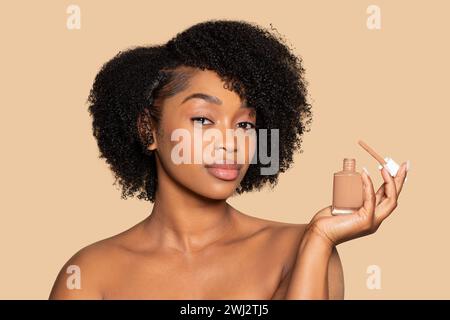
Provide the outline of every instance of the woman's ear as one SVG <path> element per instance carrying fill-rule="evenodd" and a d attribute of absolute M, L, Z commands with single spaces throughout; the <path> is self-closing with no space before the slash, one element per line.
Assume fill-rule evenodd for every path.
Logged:
<path fill-rule="evenodd" d="M 156 129 L 155 131 L 156 124 L 152 120 L 152 118 L 146 107 L 143 112 L 138 115 L 137 121 L 137 125 L 139 136 L 145 150 L 150 153 L 154 151 L 157 147 L 156 134 Z"/>

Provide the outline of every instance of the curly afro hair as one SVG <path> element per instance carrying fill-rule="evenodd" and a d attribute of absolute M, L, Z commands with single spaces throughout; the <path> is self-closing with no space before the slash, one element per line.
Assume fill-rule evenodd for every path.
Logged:
<path fill-rule="evenodd" d="M 247 105 L 256 109 L 256 122 L 257 138 L 261 128 L 267 129 L 270 138 L 270 129 L 279 129 L 279 171 L 273 175 L 260 175 L 260 169 L 263 165 L 258 161 L 250 165 L 245 176 L 235 191 L 239 194 L 261 188 L 268 183 L 273 188 L 277 183 L 279 173 L 287 170 L 293 162 L 293 153 L 297 150 L 301 152 L 302 136 L 305 131 L 310 131 L 309 125 L 312 120 L 311 106 L 307 100 L 307 82 L 304 78 L 304 71 L 301 58 L 295 56 L 280 35 L 245 21 L 221 20 L 210 20 L 195 25 L 177 34 L 164 45 L 142 46 L 132 47 L 120 52 L 102 66 L 95 79 L 88 98 L 89 112 L 93 119 L 92 129 L 100 151 L 100 158 L 105 158 L 115 176 L 114 186 L 118 181 L 122 188 L 122 199 L 135 195 L 139 198 L 154 202 L 157 185 L 156 160 L 153 153 L 149 153 L 143 136 L 137 124 L 141 114 L 147 111 L 158 124 L 160 113 L 153 101 L 171 96 L 184 89 L 190 74 L 182 71 L 184 67 L 215 71 L 224 82 L 226 88 L 238 94 L 241 99 L 247 101 Z"/>

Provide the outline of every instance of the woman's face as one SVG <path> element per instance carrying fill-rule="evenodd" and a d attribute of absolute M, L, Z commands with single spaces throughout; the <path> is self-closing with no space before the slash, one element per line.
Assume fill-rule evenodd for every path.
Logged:
<path fill-rule="evenodd" d="M 156 137 L 157 168 L 165 172 L 158 172 L 158 180 L 166 176 L 195 193 L 211 199 L 225 199 L 232 195 L 245 175 L 254 155 L 256 143 L 256 135 L 254 127 L 256 123 L 256 116 L 254 108 L 243 107 L 243 102 L 237 94 L 224 88 L 224 83 L 215 72 L 207 70 L 198 70 L 190 79 L 186 89 L 163 101 L 161 119 L 159 123 L 159 133 Z M 230 165 L 226 169 L 224 163 Z"/>

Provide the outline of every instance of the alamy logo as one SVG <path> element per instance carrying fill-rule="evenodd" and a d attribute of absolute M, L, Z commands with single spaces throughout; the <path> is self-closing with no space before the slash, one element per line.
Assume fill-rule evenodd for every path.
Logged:
<path fill-rule="evenodd" d="M 180 128 L 173 130 L 171 137 L 171 141 L 177 141 L 171 152 L 171 158 L 174 164 L 192 164 L 233 163 L 242 164 L 246 163 L 253 164 L 257 163 L 257 155 L 261 164 L 270 166 L 260 168 L 261 175 L 272 175 L 277 173 L 279 169 L 279 129 L 260 129 L 258 132 L 258 138 L 255 130 L 245 130 L 241 128 L 235 129 L 226 129 L 225 138 L 220 130 L 214 128 L 202 129 L 201 124 L 194 124 L 194 131 L 193 136 L 189 130 Z M 268 148 L 269 137 L 270 139 L 270 156 Z M 235 152 L 237 159 L 234 159 Z M 246 154 L 248 158 L 246 161 Z"/>
<path fill-rule="evenodd" d="M 77 289 L 81 289 L 81 271 L 79 266 L 75 265 L 71 265 L 67 267 L 66 273 L 70 274 L 71 275 L 67 278 L 66 285 L 69 290 Z"/>
<path fill-rule="evenodd" d="M 369 5 L 366 11 L 369 15 L 366 22 L 366 25 L 369 30 L 377 30 L 381 29 L 381 11 L 379 6 L 375 5 Z"/>
<path fill-rule="evenodd" d="M 369 275 L 366 281 L 366 285 L 369 290 L 377 290 L 381 289 L 381 268 L 377 265 L 368 265 L 366 273 L 369 274 Z"/>
<path fill-rule="evenodd" d="M 67 17 L 66 24 L 67 29 L 72 30 L 81 28 L 81 14 L 80 7 L 77 5 L 72 4 L 67 7 L 66 12 L 66 13 L 70 15 Z"/>

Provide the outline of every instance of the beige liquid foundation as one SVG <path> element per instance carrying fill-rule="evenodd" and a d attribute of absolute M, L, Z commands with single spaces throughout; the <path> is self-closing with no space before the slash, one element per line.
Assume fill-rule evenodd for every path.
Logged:
<path fill-rule="evenodd" d="M 359 209 L 363 204 L 363 181 L 360 173 L 355 170 L 356 166 L 356 160 L 352 158 L 345 158 L 343 161 L 343 170 L 335 173 L 334 172 L 333 187 L 332 215 L 350 214 Z"/>
<path fill-rule="evenodd" d="M 363 181 L 360 173 L 356 171 L 356 160 L 353 158 L 345 158 L 343 161 L 343 170 L 335 173 L 334 172 L 333 188 L 332 215 L 350 214 L 358 210 L 363 204 Z M 383 159 L 377 152 L 363 141 L 359 139 L 358 144 L 362 147 L 373 157 L 380 163 L 379 170 L 384 166 L 390 175 L 394 177 L 397 173 L 400 166 L 392 159 L 388 157 Z"/>

